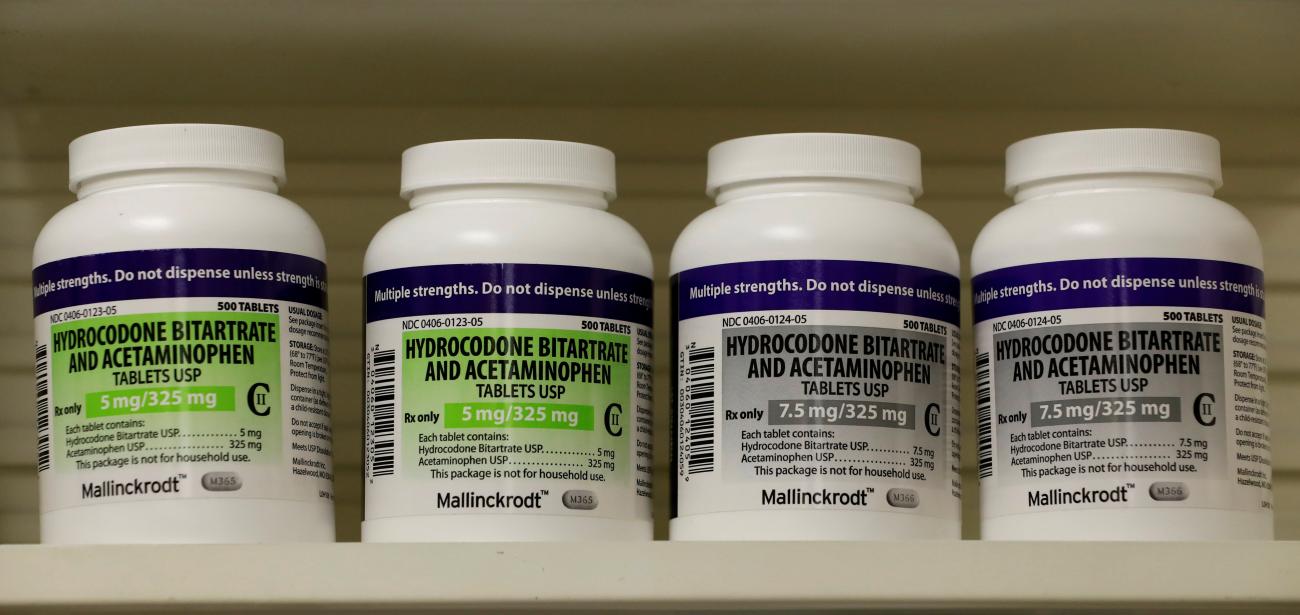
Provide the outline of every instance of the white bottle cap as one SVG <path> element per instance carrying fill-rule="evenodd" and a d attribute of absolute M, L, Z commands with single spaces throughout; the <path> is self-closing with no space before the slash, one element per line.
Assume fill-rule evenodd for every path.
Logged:
<path fill-rule="evenodd" d="M 72 141 L 69 147 L 69 187 L 74 193 L 89 179 L 107 174 L 155 169 L 210 169 L 247 171 L 271 176 L 280 187 L 286 181 L 283 140 L 276 134 L 262 129 L 230 125 L 202 124 L 160 124 L 117 128 L 86 134 Z"/>
<path fill-rule="evenodd" d="M 493 184 L 532 185 L 574 187 L 600 191 L 608 201 L 616 197 L 615 156 L 611 151 L 594 145 L 559 141 L 516 139 L 485 139 L 438 142 L 410 147 L 402 155 L 401 196 L 408 199 L 417 190 L 438 187 Z"/>
<path fill-rule="evenodd" d="M 852 134 L 824 133 L 790 133 L 754 136 L 725 141 L 712 147 L 708 156 L 707 194 L 715 197 L 723 187 L 746 181 L 782 179 L 855 179 L 893 183 L 906 187 L 915 198 L 922 193 L 920 150 L 912 144 L 892 138 Z"/>
<path fill-rule="evenodd" d="M 1130 128 L 1089 130 L 1051 134 L 1025 139 L 1011 145 L 1006 151 L 1006 193 L 1013 194 L 1025 184 L 1039 180 L 1101 174 L 1126 173 L 1147 173 L 1189 176 L 1210 181 L 1217 190 L 1222 184 L 1219 142 L 1211 136 L 1188 131 L 1165 129 Z"/>

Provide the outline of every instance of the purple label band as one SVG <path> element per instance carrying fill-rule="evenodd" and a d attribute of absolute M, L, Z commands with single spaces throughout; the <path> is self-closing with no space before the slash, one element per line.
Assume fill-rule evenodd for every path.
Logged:
<path fill-rule="evenodd" d="M 454 264 L 403 268 L 381 271 L 365 276 L 365 322 L 428 315 L 489 313 L 522 313 L 582 316 L 630 322 L 648 327 L 652 326 L 652 303 L 653 281 L 647 277 L 620 271 L 574 266 L 527 264 Z"/>
<path fill-rule="evenodd" d="M 960 285 L 957 277 L 937 270 L 898 264 L 837 260 L 780 260 L 724 264 L 685 270 L 673 277 L 678 320 L 720 314 L 774 310 L 834 310 L 895 313 L 943 321 L 956 325 L 960 322 Z"/>
<path fill-rule="evenodd" d="M 323 262 L 302 255 L 257 250 L 200 248 L 129 251 L 90 255 L 54 261 L 35 268 L 33 272 L 33 299 L 35 315 L 74 306 L 122 300 L 199 297 L 227 297 L 274 300 L 300 303 L 322 308 L 326 306 L 326 268 Z"/>
<path fill-rule="evenodd" d="M 1120 258 L 1076 260 L 1033 264 L 995 270 L 973 277 L 974 318 L 976 322 L 1017 314 L 1079 308 L 1145 306 L 1191 307 L 1237 311 L 1264 317 L 1264 278 L 1261 269 L 1239 264 L 1219 261 L 1166 258 Z"/>

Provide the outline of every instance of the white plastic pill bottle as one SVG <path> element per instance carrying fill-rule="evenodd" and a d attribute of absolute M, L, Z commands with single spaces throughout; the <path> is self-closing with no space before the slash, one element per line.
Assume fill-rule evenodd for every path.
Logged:
<path fill-rule="evenodd" d="M 959 257 L 951 237 L 937 221 L 913 205 L 921 190 L 920 150 L 908 143 L 888 138 L 847 134 L 774 134 L 726 141 L 710 149 L 707 188 L 718 206 L 695 219 L 683 232 L 672 251 L 674 484 L 670 533 L 673 540 L 853 540 L 959 538 L 960 532 L 959 432 Z"/>
<path fill-rule="evenodd" d="M 70 144 L 70 188 L 80 200 L 57 213 L 44 227 L 34 247 L 33 289 L 36 349 L 38 466 L 43 543 L 175 543 L 333 541 L 325 250 L 320 232 L 306 211 L 276 194 L 285 181 L 282 139 L 271 132 L 239 126 L 179 124 L 120 128 L 84 135 Z"/>
<path fill-rule="evenodd" d="M 585 144 L 535 140 L 467 140 L 419 145 L 403 153 L 401 193 L 412 209 L 382 227 L 365 255 L 366 352 L 365 542 L 651 540 L 652 317 L 652 258 L 646 243 L 630 225 L 605 210 L 615 195 L 615 158 L 609 150 Z"/>
<path fill-rule="evenodd" d="M 1115 129 L 1052 134 L 1019 141 L 1007 150 L 1006 189 L 1016 204 L 995 217 L 980 233 L 972 256 L 983 537 L 987 539 L 1085 540 L 1173 540 L 1270 539 L 1273 534 L 1261 240 L 1242 213 L 1211 196 L 1222 183 L 1218 141 L 1206 135 L 1175 130 Z"/>

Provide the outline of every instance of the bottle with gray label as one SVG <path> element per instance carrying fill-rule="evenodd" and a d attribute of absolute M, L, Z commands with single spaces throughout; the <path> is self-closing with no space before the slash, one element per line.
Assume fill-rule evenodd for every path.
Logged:
<path fill-rule="evenodd" d="M 990 539 L 1113 540 L 1269 539 L 1273 536 L 1262 252 L 1256 231 L 1237 210 L 1211 196 L 1221 184 L 1218 141 L 1202 134 L 1171 130 L 1127 129 L 1085 131 L 1036 137 L 1012 145 L 1007 152 L 1007 190 L 1017 201 L 982 230 L 972 256 L 983 537 Z"/>
<path fill-rule="evenodd" d="M 670 533 L 673 540 L 847 540 L 959 537 L 960 513 L 958 390 L 959 261 L 952 239 L 936 221 L 912 205 L 921 191 L 919 150 L 907 143 L 887 138 L 842 134 L 785 134 L 743 138 L 719 144 L 710 151 L 708 190 L 719 206 L 690 223 L 672 253 L 674 485 Z"/>

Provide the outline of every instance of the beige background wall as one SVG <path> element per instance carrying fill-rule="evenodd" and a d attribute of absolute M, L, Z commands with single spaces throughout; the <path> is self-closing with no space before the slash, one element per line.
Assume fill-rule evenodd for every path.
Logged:
<path fill-rule="evenodd" d="M 982 224 L 1008 203 L 1001 193 L 1001 152 L 1014 139 L 1060 130 L 1120 126 L 1176 127 L 1208 132 L 1224 142 L 1226 188 L 1219 194 L 1253 219 L 1266 244 L 1278 536 L 1300 540 L 1300 334 L 1300 84 L 1294 26 L 1300 23 L 1300 3 L 1106 2 L 1072 4 L 1003 2 L 868 3 L 507 3 L 385 3 L 385 12 L 367 11 L 345 3 L 102 3 L 61 1 L 0 4 L 0 542 L 29 542 L 37 537 L 29 283 L 30 247 L 45 220 L 73 198 L 66 190 L 66 142 L 82 133 L 113 126 L 179 121 L 229 122 L 268 128 L 286 137 L 289 160 L 288 197 L 303 205 L 323 228 L 329 249 L 339 538 L 356 540 L 360 521 L 360 262 L 366 243 L 378 226 L 405 208 L 397 193 L 399 152 L 409 145 L 451 138 L 526 137 L 586 141 L 612 148 L 619 157 L 620 198 L 610 209 L 639 228 L 655 251 L 658 276 L 657 352 L 665 374 L 667 256 L 677 232 L 710 204 L 703 195 L 705 151 L 717 140 L 767 132 L 809 130 L 883 134 L 912 141 L 924 150 L 926 194 L 918 204 L 948 226 L 965 255 Z M 666 380 L 657 378 L 657 495 L 661 523 L 666 502 Z M 978 536 L 978 489 L 968 471 L 965 534 Z M 1108 33 L 1105 45 L 1072 40 L 1076 26 Z M 965 398 L 966 435 L 975 434 L 969 395 Z"/>

